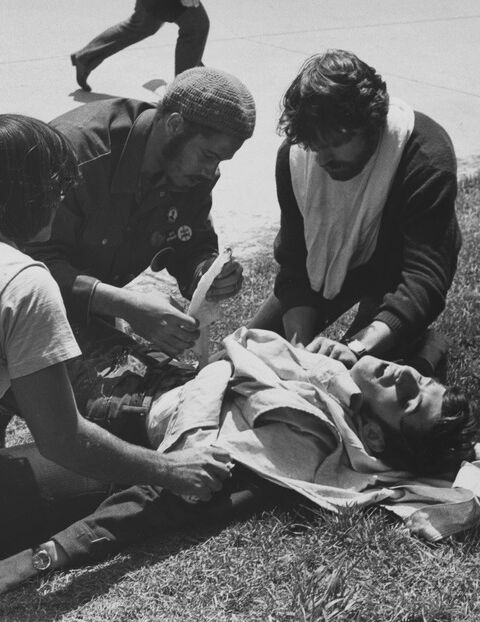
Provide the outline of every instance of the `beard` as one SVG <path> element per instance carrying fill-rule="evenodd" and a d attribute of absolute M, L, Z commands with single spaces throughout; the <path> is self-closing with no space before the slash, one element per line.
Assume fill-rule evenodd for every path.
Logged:
<path fill-rule="evenodd" d="M 187 144 L 191 139 L 193 134 L 190 132 L 183 132 L 182 134 L 172 137 L 164 147 L 162 154 L 163 161 L 165 162 L 165 175 L 168 186 L 175 191 L 187 191 L 193 186 L 205 180 L 201 177 L 185 174 L 182 168 L 184 153 L 188 148 Z M 178 175 L 179 169 L 181 177 L 179 182 Z"/>
<path fill-rule="evenodd" d="M 184 132 L 180 134 L 169 139 L 165 146 L 164 145 L 162 156 L 165 162 L 172 163 L 179 159 L 180 159 L 186 144 L 193 136 L 188 132 Z"/>

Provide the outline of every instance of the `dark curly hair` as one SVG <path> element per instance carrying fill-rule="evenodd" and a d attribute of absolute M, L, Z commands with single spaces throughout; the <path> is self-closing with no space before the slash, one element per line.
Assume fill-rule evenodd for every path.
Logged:
<path fill-rule="evenodd" d="M 474 446 L 479 438 L 479 423 L 477 409 L 457 387 L 447 387 L 443 397 L 440 416 L 426 432 L 420 432 L 412 428 L 404 418 L 401 423 L 401 435 L 387 428 L 383 428 L 385 439 L 385 448 L 381 455 L 375 454 L 387 464 L 397 469 L 406 469 L 418 475 L 435 475 L 456 472 L 460 466 L 463 460 L 472 460 L 474 456 Z"/>
<path fill-rule="evenodd" d="M 385 83 L 375 69 L 362 61 L 353 53 L 338 49 L 331 49 L 321 54 L 317 54 L 307 59 L 283 97 L 283 108 L 278 125 L 279 132 L 285 135 L 290 144 L 299 144 L 309 148 L 310 142 L 320 133 L 325 135 L 341 133 L 348 136 L 360 129 L 367 130 L 382 127 L 387 114 L 389 99 Z"/>
<path fill-rule="evenodd" d="M 8 239 L 16 243 L 23 244 L 31 239 L 50 222 L 52 211 L 59 203 L 61 196 L 74 182 L 78 175 L 77 161 L 72 147 L 66 138 L 57 130 L 37 119 L 17 114 L 0 114 L 0 233 Z"/>

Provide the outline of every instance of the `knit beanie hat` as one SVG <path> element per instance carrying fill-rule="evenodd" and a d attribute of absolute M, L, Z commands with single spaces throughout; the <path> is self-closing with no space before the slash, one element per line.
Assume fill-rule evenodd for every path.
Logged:
<path fill-rule="evenodd" d="M 228 135 L 234 136 L 245 140 L 253 134 L 256 114 L 253 96 L 243 83 L 234 76 L 226 72 L 207 67 L 197 67 L 185 71 L 178 75 L 167 88 L 161 103 L 163 109 L 177 111 L 186 119 Z"/>

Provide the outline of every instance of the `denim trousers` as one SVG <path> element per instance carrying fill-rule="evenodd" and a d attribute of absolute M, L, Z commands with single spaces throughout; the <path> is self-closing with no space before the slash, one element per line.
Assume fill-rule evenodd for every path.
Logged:
<path fill-rule="evenodd" d="M 181 5 L 180 0 L 136 0 L 134 11 L 129 18 L 109 28 L 97 36 L 84 47 L 75 53 L 76 60 L 88 66 L 92 70 L 107 58 L 129 46 L 155 34 L 160 28 L 164 22 L 175 22 L 179 28 L 175 52 L 175 75 L 188 69 L 202 64 L 202 58 L 209 30 L 209 21 L 207 13 L 201 4 L 195 8 L 186 8 Z"/>
<path fill-rule="evenodd" d="M 237 464 L 232 477 L 210 502 L 192 504 L 159 487 L 143 485 L 121 488 L 110 482 L 101 482 L 80 476 L 42 458 L 34 444 L 0 449 L 0 496 L 2 510 L 0 514 L 0 556 L 4 557 L 22 549 L 52 538 L 65 550 L 72 565 L 98 560 L 122 546 L 154 534 L 164 533 L 172 529 L 209 524 L 220 524 L 279 504 L 290 505 L 297 496 L 264 480 Z M 90 326 L 87 334 L 76 334 L 84 355 L 67 365 L 79 408 L 83 415 L 122 438 L 138 444 L 147 445 L 144 422 L 153 396 L 186 382 L 196 374 L 191 368 L 157 362 L 148 350 L 129 337 L 107 326 L 100 325 L 95 328 Z"/>

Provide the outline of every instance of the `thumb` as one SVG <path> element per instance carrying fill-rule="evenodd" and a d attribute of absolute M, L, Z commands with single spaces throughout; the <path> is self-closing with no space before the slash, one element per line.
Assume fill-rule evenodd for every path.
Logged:
<path fill-rule="evenodd" d="M 231 462 L 232 458 L 229 452 L 225 449 L 219 446 L 215 445 L 211 445 L 210 447 L 212 454 L 213 457 L 219 461 L 226 463 Z"/>

